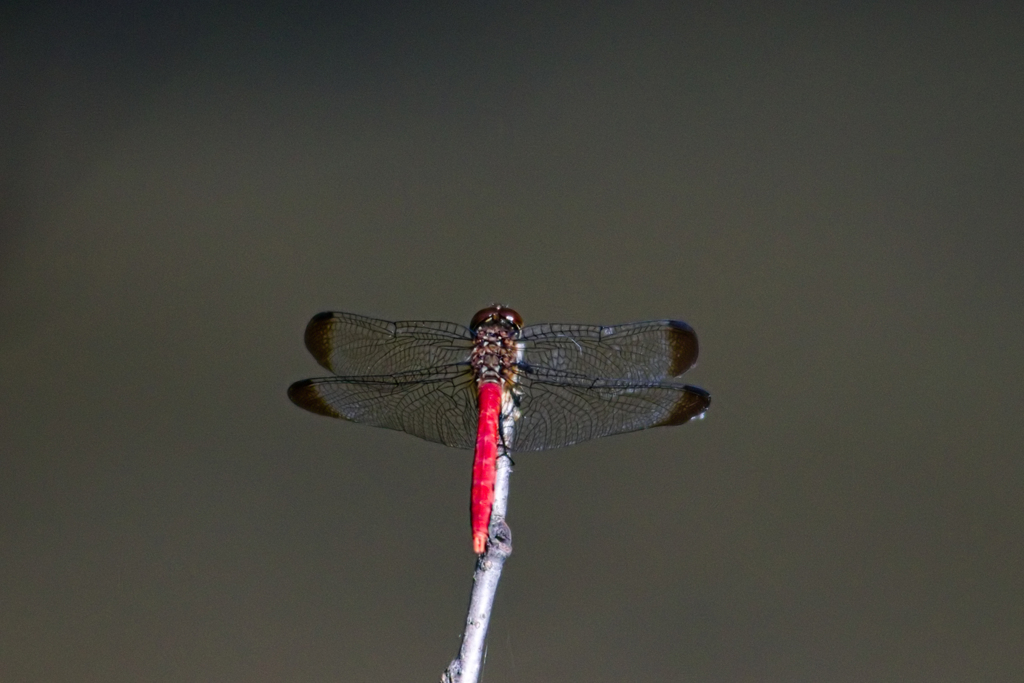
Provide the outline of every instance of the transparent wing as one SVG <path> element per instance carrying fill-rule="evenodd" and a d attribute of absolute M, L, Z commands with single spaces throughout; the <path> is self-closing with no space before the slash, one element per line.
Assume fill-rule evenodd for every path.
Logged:
<path fill-rule="evenodd" d="M 344 376 L 367 375 L 388 375 L 441 366 L 447 366 L 467 361 L 472 346 L 472 333 L 468 328 L 450 322 L 416 321 L 391 322 L 343 312 L 324 312 L 313 317 L 305 330 L 305 341 L 307 348 L 320 365 L 337 374 Z"/>
<path fill-rule="evenodd" d="M 289 398 L 298 406 L 315 413 L 380 427 L 403 431 L 423 439 L 453 447 L 470 449 L 474 447 L 477 423 L 477 403 L 472 371 L 466 365 L 454 365 L 422 372 L 410 372 L 387 375 L 309 379 L 294 383 L 288 390 Z"/>
<path fill-rule="evenodd" d="M 512 451 L 531 451 L 562 447 L 600 437 L 660 426 L 678 425 L 703 414 L 710 406 L 710 394 L 699 387 L 672 383 L 641 384 L 627 380 L 595 380 L 574 375 L 543 370 L 531 370 L 520 374 L 514 390 L 519 410 L 512 447 Z"/>
<path fill-rule="evenodd" d="M 523 365 L 527 368 L 545 369 L 558 373 L 574 374 L 594 378 L 628 380 L 639 382 L 657 382 L 680 375 L 693 366 L 698 356 L 697 334 L 685 323 L 680 321 L 662 320 L 611 326 L 552 324 L 533 325 L 523 329 L 520 336 L 525 346 Z"/>

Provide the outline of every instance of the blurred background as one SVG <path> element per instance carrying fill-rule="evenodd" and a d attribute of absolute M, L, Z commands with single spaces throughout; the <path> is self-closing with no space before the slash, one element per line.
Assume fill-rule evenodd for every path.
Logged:
<path fill-rule="evenodd" d="M 773 6 L 750 3 L 291 3 L 38 3 L 6 6 L 0 21 L 0 223 L 0 681 L 435 681 L 458 649 L 473 568 L 468 516 L 471 453 L 301 412 L 284 395 L 291 381 L 325 374 L 303 348 L 304 323 L 319 310 L 462 322 L 493 301 L 515 307 L 528 322 L 617 323 L 656 318 L 686 319 L 701 337 L 700 364 L 685 377 L 713 393 L 706 420 L 517 457 L 509 513 L 514 540 L 491 626 L 485 681 L 1007 681 L 1024 679 L 1024 389 L 1024 12 L 1019 4 L 879 3 Z"/>

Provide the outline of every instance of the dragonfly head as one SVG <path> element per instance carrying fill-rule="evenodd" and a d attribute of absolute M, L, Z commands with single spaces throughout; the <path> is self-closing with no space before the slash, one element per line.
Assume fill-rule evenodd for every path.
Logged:
<path fill-rule="evenodd" d="M 488 323 L 503 322 L 509 324 L 518 331 L 523 328 L 523 321 L 520 315 L 513 309 L 499 305 L 494 305 L 490 307 L 482 309 L 474 315 L 470 324 L 470 329 L 475 331 L 482 325 Z"/>

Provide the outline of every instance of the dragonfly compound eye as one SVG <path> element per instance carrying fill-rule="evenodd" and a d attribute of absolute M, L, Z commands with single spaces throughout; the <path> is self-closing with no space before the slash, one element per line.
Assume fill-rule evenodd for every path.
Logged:
<path fill-rule="evenodd" d="M 490 307 L 483 309 L 475 314 L 470 324 L 470 329 L 475 330 L 481 325 L 487 323 L 496 322 L 500 320 L 508 323 L 517 329 L 522 329 L 523 323 L 521 316 L 513 309 L 499 305 L 495 305 Z"/>

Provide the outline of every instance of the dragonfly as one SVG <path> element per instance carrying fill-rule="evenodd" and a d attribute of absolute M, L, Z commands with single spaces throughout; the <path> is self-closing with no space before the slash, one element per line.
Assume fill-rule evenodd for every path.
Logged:
<path fill-rule="evenodd" d="M 688 324 L 673 319 L 608 326 L 553 323 L 526 326 L 516 310 L 495 304 L 476 313 L 467 327 L 456 323 L 432 321 L 387 321 L 344 312 L 324 312 L 312 317 L 305 330 L 305 344 L 311 355 L 333 376 L 297 381 L 287 392 L 292 403 L 312 413 L 405 432 L 425 440 L 474 451 L 470 512 L 473 548 L 477 555 L 486 552 L 500 444 L 503 453 L 554 449 L 597 438 L 655 427 L 680 425 L 705 414 L 710 405 L 710 393 L 675 379 L 695 365 L 698 354 L 697 335 Z"/>

